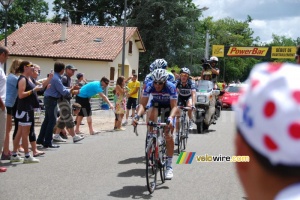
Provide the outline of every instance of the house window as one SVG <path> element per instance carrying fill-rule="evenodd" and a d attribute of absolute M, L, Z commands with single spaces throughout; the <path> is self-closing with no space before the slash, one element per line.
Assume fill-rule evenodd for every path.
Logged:
<path fill-rule="evenodd" d="M 136 70 L 132 70 L 132 75 L 136 74 Z"/>
<path fill-rule="evenodd" d="M 131 54 L 132 54 L 132 48 L 133 42 L 131 41 L 129 41 L 129 49 L 128 53 Z"/>

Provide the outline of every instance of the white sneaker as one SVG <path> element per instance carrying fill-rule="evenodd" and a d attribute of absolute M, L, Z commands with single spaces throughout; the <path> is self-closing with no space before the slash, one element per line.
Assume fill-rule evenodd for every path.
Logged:
<path fill-rule="evenodd" d="M 193 128 L 193 122 L 191 121 L 189 121 L 189 130 L 192 130 Z"/>
<path fill-rule="evenodd" d="M 11 155 L 10 160 L 11 163 L 16 162 L 22 162 L 25 160 L 23 158 L 18 155 L 15 156 Z"/>
<path fill-rule="evenodd" d="M 167 180 L 171 180 L 173 177 L 173 171 L 172 167 L 167 167 L 167 168 L 165 172 L 165 179 Z"/>
<path fill-rule="evenodd" d="M 127 119 L 126 121 L 122 123 L 122 126 L 126 126 L 128 123 Z"/>
<path fill-rule="evenodd" d="M 80 141 L 84 139 L 84 136 L 76 135 L 73 137 L 73 142 L 75 143 Z"/>
<path fill-rule="evenodd" d="M 178 145 L 179 138 L 177 134 L 175 140 L 175 145 Z"/>
<path fill-rule="evenodd" d="M 59 134 L 54 134 L 53 139 L 55 142 L 66 142 L 66 140 L 62 138 Z"/>
<path fill-rule="evenodd" d="M 24 161 L 23 163 L 26 164 L 35 163 L 39 163 L 40 162 L 39 159 L 34 158 L 34 157 L 31 156 L 27 158 L 25 156 Z"/>

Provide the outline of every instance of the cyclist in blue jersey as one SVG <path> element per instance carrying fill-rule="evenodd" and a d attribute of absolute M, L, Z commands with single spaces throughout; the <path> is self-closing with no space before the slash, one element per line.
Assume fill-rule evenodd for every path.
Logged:
<path fill-rule="evenodd" d="M 161 116 L 161 120 L 169 122 L 169 126 L 165 127 L 164 132 L 166 140 L 167 156 L 168 158 L 166 167 L 165 178 L 170 180 L 173 176 L 172 161 L 174 150 L 173 130 L 174 130 L 173 124 L 173 120 L 176 113 L 177 107 L 177 94 L 175 85 L 167 80 L 169 74 L 163 69 L 157 69 L 152 73 L 153 77 L 153 81 L 149 82 L 146 86 L 143 92 L 143 95 L 140 101 L 140 105 L 138 109 L 137 113 L 133 121 L 133 126 L 136 126 L 139 119 L 145 111 L 145 108 L 148 102 L 150 93 L 153 97 L 150 103 L 150 107 L 147 114 L 150 121 L 157 121 L 157 117 L 160 112 Z"/>
<path fill-rule="evenodd" d="M 194 108 L 195 107 L 196 99 L 196 89 L 195 85 L 189 78 L 190 74 L 190 70 L 185 67 L 180 70 L 180 79 L 178 79 L 175 85 L 178 93 L 178 106 L 189 106 Z M 192 114 L 192 110 L 188 110 L 189 122 L 189 129 L 192 129 L 193 125 Z M 180 109 L 178 109 L 177 112 L 176 129 L 176 133 L 178 133 L 179 127 L 179 120 L 178 120 L 180 116 Z M 178 142 L 178 135 L 176 135 L 175 143 L 177 146 Z"/>

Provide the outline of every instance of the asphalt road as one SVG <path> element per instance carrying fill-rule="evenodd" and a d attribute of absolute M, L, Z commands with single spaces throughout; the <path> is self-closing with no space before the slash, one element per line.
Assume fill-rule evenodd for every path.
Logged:
<path fill-rule="evenodd" d="M 31 199 L 70 199 L 74 200 L 89 199 L 101 200 L 106 199 L 184 199 L 228 199 L 232 200 L 245 199 L 245 195 L 238 180 L 233 163 L 227 162 L 197 162 L 195 157 L 191 164 L 176 164 L 178 156 L 176 153 L 173 160 L 174 176 L 172 180 L 159 185 L 153 194 L 149 195 L 146 186 L 144 152 L 145 127 L 138 127 L 140 135 L 136 137 L 131 126 L 127 126 L 127 130 L 120 132 L 106 132 L 93 136 L 89 136 L 81 142 L 74 144 L 70 140 L 58 149 L 47 149 L 45 156 L 40 158 L 40 164 L 14 164 L 4 163 L 8 170 L 0 175 L 0 200 Z M 189 136 L 187 152 L 196 152 L 196 156 L 208 154 L 216 156 L 223 155 L 234 155 L 233 141 L 234 137 L 234 117 L 232 111 L 222 111 L 221 116 L 216 125 L 211 126 L 208 133 L 202 134 L 197 134 L 195 129 Z"/>

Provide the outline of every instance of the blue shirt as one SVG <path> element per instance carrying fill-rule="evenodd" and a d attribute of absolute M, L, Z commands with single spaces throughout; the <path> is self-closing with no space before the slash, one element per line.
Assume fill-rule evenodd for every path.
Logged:
<path fill-rule="evenodd" d="M 159 92 L 156 91 L 154 86 L 153 81 L 151 82 L 149 82 L 146 86 L 143 93 L 143 97 L 149 97 L 151 93 L 153 97 L 152 102 L 153 103 L 158 103 L 162 105 L 170 105 L 170 100 L 174 99 L 178 99 L 177 98 L 176 86 L 172 83 L 168 81 L 166 81 L 164 88 Z"/>
<path fill-rule="evenodd" d="M 51 86 L 44 92 L 44 96 L 48 96 L 52 97 L 57 98 L 65 97 L 70 98 L 70 89 L 67 89 L 62 83 L 60 74 L 55 72 L 52 79 L 51 80 L 49 84 L 51 84 Z"/>
<path fill-rule="evenodd" d="M 99 93 L 102 93 L 103 91 L 100 81 L 92 81 L 94 82 L 90 82 L 81 87 L 79 94 L 77 96 L 81 97 L 82 98 L 90 98 L 95 95 Z"/>
<path fill-rule="evenodd" d="M 18 94 L 17 84 L 18 82 L 18 77 L 14 74 L 10 73 L 7 78 L 6 85 L 6 97 L 5 106 L 8 107 L 13 107 L 16 101 Z"/>

